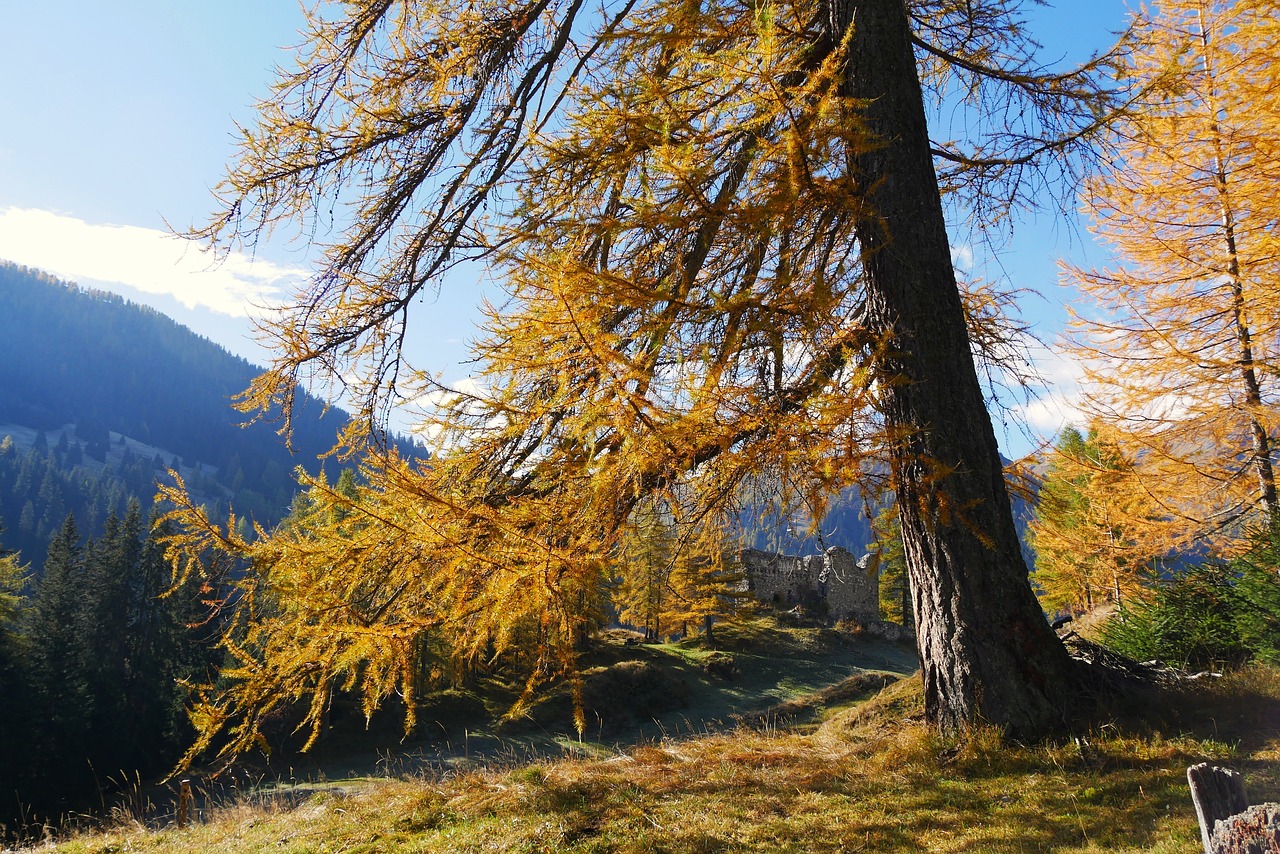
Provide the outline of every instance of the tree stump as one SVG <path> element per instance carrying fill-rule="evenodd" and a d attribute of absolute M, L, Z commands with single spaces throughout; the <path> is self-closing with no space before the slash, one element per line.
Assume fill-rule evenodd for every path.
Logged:
<path fill-rule="evenodd" d="M 178 829 L 185 829 L 189 819 L 192 796 L 190 780 L 185 779 L 180 782 L 180 791 L 177 815 Z"/>
<path fill-rule="evenodd" d="M 1267 803 L 1250 807 L 1241 813 L 1218 822 L 1210 840 L 1213 854 L 1280 854 L 1280 804 Z"/>
<path fill-rule="evenodd" d="M 1202 763 L 1188 768 L 1187 775 L 1206 854 L 1280 854 L 1280 804 L 1266 804 L 1249 807 L 1242 776 L 1233 770 Z"/>

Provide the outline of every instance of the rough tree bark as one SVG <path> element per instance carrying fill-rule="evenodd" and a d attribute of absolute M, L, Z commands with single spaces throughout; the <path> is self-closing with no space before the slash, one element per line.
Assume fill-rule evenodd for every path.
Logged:
<path fill-rule="evenodd" d="M 884 145 L 857 157 L 852 167 L 871 189 L 871 213 L 857 229 L 870 293 L 871 322 L 888 337 L 893 351 L 885 368 L 884 416 L 893 441 L 892 462 L 913 599 L 928 719 L 947 731 L 965 730 L 977 722 L 989 722 L 1016 737 L 1033 737 L 1062 726 L 1076 666 L 1049 626 L 1032 591 L 1011 512 L 996 441 L 970 349 L 928 137 L 924 104 L 903 0 L 835 0 L 832 26 L 854 28 L 847 82 L 848 95 L 868 102 L 866 121 Z"/>

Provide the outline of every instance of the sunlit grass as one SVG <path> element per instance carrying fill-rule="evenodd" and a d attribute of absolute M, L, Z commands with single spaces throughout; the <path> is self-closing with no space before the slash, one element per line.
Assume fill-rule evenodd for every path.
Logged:
<path fill-rule="evenodd" d="M 1165 723 L 1154 726 L 1109 724 L 1076 739 L 1032 746 L 1006 745 L 994 732 L 980 731 L 963 743 L 939 737 L 919 722 L 920 694 L 915 679 L 892 685 L 867 702 L 829 712 L 823 725 L 808 734 L 755 729 L 647 744 L 601 759 L 566 759 L 516 767 L 490 768 L 443 777 L 358 781 L 312 795 L 297 805 L 265 799 L 217 808 L 188 830 L 147 830 L 135 825 L 71 839 L 56 848 L 65 852 L 171 851 L 280 852 L 468 851 L 673 852 L 747 851 L 1196 852 L 1200 843 L 1185 779 L 1186 766 L 1204 760 L 1224 761 L 1244 771 L 1253 801 L 1280 798 L 1280 670 L 1259 668 L 1235 674 L 1161 711 Z"/>

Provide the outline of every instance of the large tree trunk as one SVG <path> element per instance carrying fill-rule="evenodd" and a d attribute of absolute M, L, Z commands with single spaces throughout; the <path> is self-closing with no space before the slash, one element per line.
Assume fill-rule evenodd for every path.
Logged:
<path fill-rule="evenodd" d="M 893 440 L 892 460 L 903 536 L 911 583 L 928 719 L 944 730 L 957 731 L 985 721 L 1019 737 L 1033 737 L 1062 725 L 1076 667 L 1048 625 L 1031 588 L 1013 521 L 997 445 L 971 353 L 964 314 L 954 274 L 904 0 L 835 0 L 834 26 L 852 25 L 854 32 L 846 91 L 867 103 L 865 120 L 884 145 L 855 159 L 854 168 L 871 190 L 871 214 L 857 229 L 869 287 L 872 323 L 890 339 L 892 352 L 884 369 L 886 425 Z"/>

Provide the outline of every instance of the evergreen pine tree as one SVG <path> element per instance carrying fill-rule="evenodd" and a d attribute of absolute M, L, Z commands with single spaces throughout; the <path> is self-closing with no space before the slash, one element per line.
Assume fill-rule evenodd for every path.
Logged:
<path fill-rule="evenodd" d="M 193 677 L 206 679 L 213 649 L 212 632 L 201 629 L 205 621 L 200 605 L 198 585 L 194 578 L 173 587 L 162 544 L 153 536 L 143 537 L 140 507 L 133 501 L 121 527 L 132 549 L 127 588 L 127 623 L 122 656 L 127 665 L 124 698 L 124 743 L 130 747 L 129 765 L 147 771 L 168 770 L 192 736 L 185 714 L 185 683 Z"/>
<path fill-rule="evenodd" d="M 33 451 L 29 451 L 22 455 L 18 470 L 18 475 L 14 484 L 14 492 L 25 499 L 31 499 L 35 496 L 31 492 L 36 480 L 36 468 L 40 461 L 40 456 Z"/>
<path fill-rule="evenodd" d="M 124 730 L 127 725 L 126 696 L 129 613 L 133 598 L 130 594 L 141 551 L 141 510 L 134 500 L 123 522 L 113 513 L 107 518 L 103 537 L 85 548 L 82 598 L 77 623 L 87 681 L 95 700 L 91 726 L 95 736 L 95 754 L 102 764 L 114 768 L 128 761 Z"/>
<path fill-rule="evenodd" d="M 19 529 L 24 532 L 34 533 L 35 529 L 35 511 L 33 501 L 27 500 L 23 505 L 19 519 Z"/>
<path fill-rule="evenodd" d="M 61 788 L 70 790 L 84 765 L 90 740 L 90 725 L 94 709 L 94 699 L 85 668 L 84 644 L 80 635 L 84 576 L 84 563 L 79 532 L 73 515 L 68 515 L 50 544 L 42 576 L 38 584 L 29 614 L 26 633 L 29 649 L 32 719 L 41 723 L 32 732 L 32 753 L 41 756 L 41 767 L 34 770 L 38 789 Z"/>
<path fill-rule="evenodd" d="M 184 745 L 179 742 L 185 734 L 181 680 L 190 675 L 192 658 L 199 658 L 193 649 L 195 636 L 185 625 L 197 620 L 189 606 L 195 599 L 190 583 L 170 591 L 168 567 L 163 557 L 163 548 L 153 537 L 148 537 L 141 546 L 131 583 L 127 658 L 129 665 L 127 700 L 128 741 L 139 755 L 148 747 L 166 756 L 168 765 Z"/>
<path fill-rule="evenodd" d="M 28 741 L 27 688 L 21 667 L 23 663 L 23 648 L 20 624 L 26 602 L 24 593 L 28 577 L 27 567 L 19 564 L 17 553 L 0 546 L 0 780 L 20 781 L 28 764 L 24 748 Z"/>

